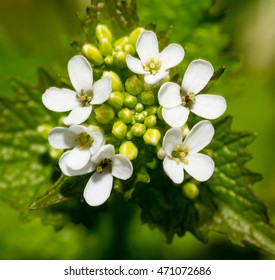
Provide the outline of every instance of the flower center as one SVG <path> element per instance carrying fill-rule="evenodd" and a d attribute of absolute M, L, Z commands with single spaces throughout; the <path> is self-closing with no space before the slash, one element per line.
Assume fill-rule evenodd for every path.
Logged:
<path fill-rule="evenodd" d="M 111 160 L 111 159 L 106 158 L 104 159 L 96 166 L 96 170 L 98 173 L 102 173 L 104 169 L 105 168 L 109 166 L 111 166 L 112 161 Z"/>
<path fill-rule="evenodd" d="M 76 97 L 81 103 L 83 107 L 85 107 L 89 106 L 92 99 L 92 96 L 89 96 L 85 95 L 85 94 L 84 90 L 81 90 L 81 93 L 78 95 L 77 93 Z"/>
<path fill-rule="evenodd" d="M 150 73 L 154 75 L 158 73 L 159 70 L 161 65 L 161 61 L 159 60 L 155 61 L 154 57 L 153 59 L 152 57 L 150 60 L 150 63 L 146 64 L 143 65 L 143 67 L 145 71 L 149 71 Z"/>
<path fill-rule="evenodd" d="M 92 145 L 94 141 L 94 140 L 87 132 L 83 132 L 81 133 L 76 137 L 75 141 L 79 149 L 81 150 L 85 148 L 90 148 Z"/>
<path fill-rule="evenodd" d="M 183 106 L 186 106 L 191 105 L 189 104 L 195 101 L 195 94 L 191 92 L 192 93 L 189 93 L 186 95 L 182 97 L 182 102 Z"/>
<path fill-rule="evenodd" d="M 171 154 L 171 158 L 176 160 L 176 161 L 178 165 L 181 161 L 182 162 L 187 164 L 188 163 L 188 159 L 187 161 L 186 157 L 188 154 L 189 148 L 190 147 L 186 146 L 183 148 L 179 145 L 177 145 L 174 150 L 173 150 Z"/>

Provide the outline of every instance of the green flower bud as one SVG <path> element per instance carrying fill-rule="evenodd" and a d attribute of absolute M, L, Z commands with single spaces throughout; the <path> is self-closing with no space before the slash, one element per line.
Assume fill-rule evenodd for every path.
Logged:
<path fill-rule="evenodd" d="M 157 156 L 160 160 L 164 160 L 164 159 L 166 155 L 166 154 L 162 148 L 160 148 L 157 152 Z"/>
<path fill-rule="evenodd" d="M 163 120 L 162 113 L 162 106 L 159 106 L 157 109 L 157 115 L 160 120 Z"/>
<path fill-rule="evenodd" d="M 125 68 L 126 66 L 126 55 L 127 55 L 126 53 L 122 51 L 120 51 L 116 52 L 113 56 L 114 56 L 114 63 L 115 63 L 117 67 L 121 68 Z"/>
<path fill-rule="evenodd" d="M 108 100 L 108 102 L 114 109 L 119 110 L 122 106 L 124 102 L 124 96 L 121 92 L 115 91 L 116 92 L 112 92 Z"/>
<path fill-rule="evenodd" d="M 133 139 L 133 135 L 132 135 L 131 131 L 127 131 L 126 137 L 128 140 L 132 140 Z"/>
<path fill-rule="evenodd" d="M 137 113 L 136 112 L 135 117 L 136 122 L 143 123 L 145 119 L 145 117 L 143 113 Z"/>
<path fill-rule="evenodd" d="M 157 108 L 158 110 L 157 106 L 149 106 L 151 107 L 147 107 L 145 111 L 146 113 L 147 111 L 148 115 L 155 115 L 157 112 Z"/>
<path fill-rule="evenodd" d="M 158 129 L 154 129 L 151 128 L 147 129 L 147 130 L 143 136 L 143 139 L 146 144 L 156 146 L 158 143 L 161 137 L 161 134 Z"/>
<path fill-rule="evenodd" d="M 136 44 L 136 42 L 142 31 L 144 31 L 144 28 L 140 27 L 138 27 L 132 31 L 129 36 L 129 42 L 133 45 L 135 46 Z"/>
<path fill-rule="evenodd" d="M 84 44 L 82 48 L 82 52 L 93 64 L 98 65 L 102 65 L 104 61 L 102 56 L 99 50 L 96 46 L 86 43 L 88 44 Z"/>
<path fill-rule="evenodd" d="M 153 105 L 155 102 L 155 97 L 152 91 L 144 91 L 143 93 L 142 91 L 140 98 L 141 98 L 141 102 L 145 105 Z"/>
<path fill-rule="evenodd" d="M 127 108 L 122 109 L 121 111 L 119 111 L 118 115 L 121 120 L 125 123 L 127 124 L 132 122 L 133 114 L 133 112 Z"/>
<path fill-rule="evenodd" d="M 126 80 L 125 84 L 126 90 L 129 93 L 133 95 L 137 95 L 141 93 L 143 89 L 143 84 L 141 80 L 140 81 L 136 75 L 134 75 L 132 76 Z"/>
<path fill-rule="evenodd" d="M 146 117 L 144 121 L 144 125 L 145 124 L 147 128 L 151 128 L 155 126 L 157 121 L 157 117 L 154 115 L 150 115 Z"/>
<path fill-rule="evenodd" d="M 185 184 L 182 187 L 183 192 L 186 197 L 193 200 L 194 199 L 199 195 L 199 189 L 197 185 L 193 183 L 189 182 Z"/>
<path fill-rule="evenodd" d="M 102 55 L 104 56 L 108 56 L 112 55 L 113 51 L 113 48 L 111 42 L 106 38 L 102 38 L 99 42 L 99 49 Z"/>
<path fill-rule="evenodd" d="M 122 37 L 118 39 L 114 42 L 114 46 L 116 49 L 120 49 L 121 50 L 125 45 L 129 43 L 129 37 L 127 36 L 123 36 L 125 37 Z"/>
<path fill-rule="evenodd" d="M 112 34 L 110 30 L 107 26 L 102 24 L 98 24 L 96 27 L 96 29 L 95 33 L 96 37 L 98 40 L 98 41 L 102 41 L 101 40 L 106 38 L 109 42 L 112 42 Z"/>
<path fill-rule="evenodd" d="M 119 153 L 125 156 L 130 160 L 134 160 L 138 155 L 138 149 L 134 144 L 132 141 L 127 141 L 123 143 L 122 143 L 119 149 Z"/>
<path fill-rule="evenodd" d="M 186 124 L 184 124 L 181 129 L 182 129 L 182 131 L 183 137 L 187 136 L 187 135 L 189 132 L 190 131 L 188 125 Z"/>
<path fill-rule="evenodd" d="M 132 95 L 128 94 L 127 94 L 124 99 L 124 105 L 131 108 L 134 108 L 138 101 L 136 97 Z"/>
<path fill-rule="evenodd" d="M 113 91 L 117 91 L 122 92 L 124 89 L 123 85 L 119 77 L 115 72 L 111 71 L 104 71 L 103 73 L 103 77 L 108 76 L 111 80 L 112 85 L 112 89 Z"/>
<path fill-rule="evenodd" d="M 135 123 L 131 128 L 131 131 L 133 135 L 137 137 L 141 137 L 146 131 L 146 126 L 143 124 L 139 123 Z"/>
<path fill-rule="evenodd" d="M 135 53 L 135 49 L 133 45 L 131 44 L 126 44 L 123 48 L 123 49 L 127 54 L 134 55 Z"/>
<path fill-rule="evenodd" d="M 142 103 L 137 103 L 134 109 L 135 109 L 135 111 L 139 113 L 143 111 L 142 110 L 144 109 L 144 107 Z"/>
<path fill-rule="evenodd" d="M 104 104 L 101 105 L 93 110 L 95 114 L 96 119 L 99 123 L 104 124 L 108 124 L 113 120 L 115 116 L 115 112 L 114 112 L 113 108 L 108 105 Z"/>
<path fill-rule="evenodd" d="M 48 135 L 50 131 L 52 128 L 53 127 L 47 124 L 42 124 L 44 125 L 39 125 L 36 130 L 37 130 L 37 132 L 43 137 L 41 138 L 48 139 Z"/>
<path fill-rule="evenodd" d="M 105 64 L 109 66 L 111 66 L 113 63 L 113 57 L 111 56 L 106 56 L 104 59 Z"/>
<path fill-rule="evenodd" d="M 116 137 L 121 140 L 125 138 L 127 131 L 127 126 L 123 121 L 119 120 L 120 121 L 116 121 L 113 125 L 112 130 L 112 134 Z"/>

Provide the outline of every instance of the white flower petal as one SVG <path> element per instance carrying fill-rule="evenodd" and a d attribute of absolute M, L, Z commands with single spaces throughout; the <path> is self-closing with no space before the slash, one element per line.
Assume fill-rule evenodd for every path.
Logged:
<path fill-rule="evenodd" d="M 182 87 L 186 92 L 187 93 L 192 93 L 196 94 L 200 92 L 207 84 L 213 75 L 214 71 L 212 65 L 208 62 L 204 60 L 199 59 L 191 62 L 188 67 L 184 75 L 182 83 Z"/>
<path fill-rule="evenodd" d="M 94 155 L 104 143 L 105 140 L 103 135 L 102 134 L 102 133 L 95 131 L 97 132 L 91 132 L 90 135 L 93 139 L 93 143 L 91 148 L 90 149 L 91 154 Z"/>
<path fill-rule="evenodd" d="M 64 118 L 63 123 L 67 125 L 73 125 L 80 124 L 87 120 L 89 117 L 92 111 L 92 106 L 86 106 L 84 107 L 78 107 L 74 108 L 66 118 Z"/>
<path fill-rule="evenodd" d="M 154 32 L 145 30 L 140 35 L 137 41 L 136 46 L 136 50 L 142 63 L 143 64 L 147 64 L 149 63 L 151 58 L 153 58 L 158 61 L 159 52 L 158 41 L 155 33 Z"/>
<path fill-rule="evenodd" d="M 166 174 L 174 183 L 179 184 L 183 182 L 184 176 L 183 164 L 181 163 L 182 162 L 178 163 L 173 159 L 168 158 L 170 157 L 165 157 L 164 161 L 163 162 L 163 168 Z"/>
<path fill-rule="evenodd" d="M 132 175 L 133 171 L 133 167 L 131 162 L 127 157 L 120 154 L 118 154 L 114 156 L 112 160 L 112 175 L 117 178 L 124 180 L 129 179 Z"/>
<path fill-rule="evenodd" d="M 110 171 L 104 171 L 101 173 L 95 172 L 91 177 L 87 183 L 87 184 L 84 190 L 84 194 L 83 195 L 86 202 L 91 206 L 98 206 L 104 203 L 109 197 L 111 193 L 113 182 L 113 177 Z"/>
<path fill-rule="evenodd" d="M 80 125 L 74 125 L 70 127 L 69 126 L 69 130 L 72 132 L 77 135 L 81 133 L 86 132 L 88 133 L 89 129 L 88 131 L 87 127 Z"/>
<path fill-rule="evenodd" d="M 67 157 L 67 164 L 68 168 L 70 168 L 74 170 L 79 170 L 86 166 L 89 161 L 91 157 L 90 149 L 80 149 L 77 147 L 76 147 L 72 150 L 71 150 Z"/>
<path fill-rule="evenodd" d="M 168 76 L 168 72 L 166 71 L 159 71 L 158 73 L 153 75 L 154 74 L 145 74 L 144 79 L 145 83 L 150 84 L 148 85 L 153 85 L 157 83 Z"/>
<path fill-rule="evenodd" d="M 190 112 L 191 111 L 197 115 L 208 119 L 215 119 L 221 116 L 225 111 L 227 106 L 225 100 L 222 96 L 209 94 L 199 94 L 194 98 L 196 98 L 195 102 L 192 102 L 192 104 L 190 108 Z"/>
<path fill-rule="evenodd" d="M 148 72 L 144 70 L 143 65 L 141 61 L 141 60 L 138 59 L 128 54 L 126 57 L 126 63 L 128 68 L 133 72 L 139 74 L 145 74 Z"/>
<path fill-rule="evenodd" d="M 172 152 L 177 145 L 182 144 L 182 131 L 180 127 L 173 127 L 175 128 L 170 128 L 166 133 L 163 138 L 163 143 L 162 147 L 164 151 L 167 155 L 171 155 Z"/>
<path fill-rule="evenodd" d="M 113 145 L 109 144 L 108 144 L 99 148 L 98 152 L 96 153 L 92 159 L 95 163 L 99 163 L 104 159 L 112 159 L 115 154 L 115 150 Z"/>
<path fill-rule="evenodd" d="M 57 112 L 64 112 L 69 111 L 78 106 L 79 106 L 79 102 L 77 98 L 76 97 L 77 93 L 73 91 L 68 89 L 61 89 L 54 87 L 50 87 L 42 96 L 42 101 L 45 107 L 49 109 L 50 110 Z"/>
<path fill-rule="evenodd" d="M 164 107 L 167 108 L 171 108 L 179 105 L 183 103 L 182 102 L 180 92 L 180 86 L 175 83 L 169 82 L 167 82 L 162 85 L 159 90 L 158 95 L 159 104 Z"/>
<path fill-rule="evenodd" d="M 214 128 L 212 124 L 208 121 L 207 120 L 203 120 L 196 124 L 191 130 L 186 137 L 183 143 L 183 147 L 188 146 L 189 148 L 189 152 L 191 153 L 195 153 L 199 151 L 208 145 L 212 139 L 214 135 Z"/>
<path fill-rule="evenodd" d="M 93 72 L 91 67 L 88 61 L 82 56 L 80 55 L 79 55 L 72 57 L 68 64 L 68 70 L 71 82 L 73 86 L 78 93 L 81 93 L 82 90 L 84 90 L 86 94 L 92 92 L 93 76 Z"/>
<path fill-rule="evenodd" d="M 58 149 L 65 149 L 70 148 L 75 146 L 75 139 L 76 135 L 68 128 L 60 127 L 56 127 L 49 132 L 48 139 L 51 146 Z"/>
<path fill-rule="evenodd" d="M 94 169 L 93 165 L 89 162 L 81 169 L 77 170 L 72 169 L 68 167 L 67 162 L 69 155 L 71 151 L 66 151 L 68 152 L 63 153 L 59 161 L 59 166 L 63 174 L 67 175 L 68 176 L 76 176 L 86 174 L 91 172 L 95 170 Z"/>
<path fill-rule="evenodd" d="M 90 104 L 101 104 L 107 100 L 110 96 L 112 89 L 111 81 L 109 77 L 107 76 L 106 76 L 101 79 L 95 82 L 93 86 L 93 96 L 91 101 Z"/>
<path fill-rule="evenodd" d="M 211 177 L 214 171 L 214 163 L 212 159 L 208 156 L 203 154 L 197 153 L 194 154 L 189 155 L 185 158 L 189 161 L 188 162 L 187 164 L 183 163 L 185 171 L 196 180 L 201 182 L 206 181 Z"/>
<path fill-rule="evenodd" d="M 161 61 L 161 69 L 165 70 L 173 67 L 177 65 L 183 60 L 184 56 L 185 53 L 183 48 L 180 45 L 176 44 L 171 44 L 169 45 L 163 49 L 159 56 L 159 60 Z"/>
<path fill-rule="evenodd" d="M 171 108 L 162 108 L 162 115 L 166 123 L 172 127 L 179 127 L 183 126 L 186 122 L 188 118 L 189 113 L 189 109 L 181 105 Z"/>

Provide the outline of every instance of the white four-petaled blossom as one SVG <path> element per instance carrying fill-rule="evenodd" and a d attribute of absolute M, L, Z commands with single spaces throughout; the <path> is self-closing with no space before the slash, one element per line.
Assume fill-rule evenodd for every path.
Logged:
<path fill-rule="evenodd" d="M 198 94 L 207 84 L 213 75 L 214 70 L 211 64 L 204 60 L 199 59 L 191 62 L 186 71 L 182 82 L 181 87 L 177 84 L 170 82 L 163 84 L 159 90 L 158 95 L 158 99 L 161 106 L 163 106 L 162 111 L 162 115 L 166 123 L 173 127 L 180 127 L 186 123 L 190 111 L 201 117 L 208 119 L 216 119 L 222 115 L 226 109 L 226 100 L 221 96 L 209 94 Z"/>
<path fill-rule="evenodd" d="M 61 127 L 57 127 L 51 130 L 48 137 L 49 142 L 54 148 L 61 149 L 68 149 L 72 148 L 72 150 L 67 151 L 62 155 L 60 159 L 60 163 L 67 166 L 67 168 L 74 170 L 79 170 L 86 166 L 90 159 L 99 149 L 103 145 L 105 141 L 104 137 L 101 132 L 97 131 L 92 131 L 84 126 L 79 125 L 75 125 L 68 128 Z"/>
<path fill-rule="evenodd" d="M 131 162 L 126 156 L 119 154 L 115 154 L 115 150 L 113 145 L 108 144 L 101 147 L 96 154 L 92 157 L 90 162 L 80 170 L 76 171 L 67 167 L 65 162 L 61 162 L 60 166 L 63 173 L 68 176 L 74 176 L 94 172 L 89 180 L 86 185 L 83 196 L 87 203 L 91 206 L 97 206 L 103 204 L 110 196 L 113 184 L 113 177 L 124 180 L 129 179 L 132 175 L 133 171 L 133 167 Z"/>
<path fill-rule="evenodd" d="M 163 139 L 163 143 L 162 147 L 166 155 L 163 161 L 163 168 L 168 177 L 175 183 L 178 184 L 182 183 L 184 179 L 184 170 L 192 177 L 201 182 L 208 180 L 212 175 L 214 171 L 214 161 L 208 156 L 198 152 L 209 144 L 214 134 L 214 128 L 210 122 L 205 120 L 196 124 L 191 130 L 182 142 L 182 131 L 180 127 L 170 128 L 166 133 Z"/>
<path fill-rule="evenodd" d="M 184 57 L 184 49 L 180 45 L 176 44 L 170 44 L 159 53 L 159 48 L 157 38 L 154 32 L 144 30 L 140 35 L 137 41 L 136 46 L 136 50 L 140 60 L 128 54 L 126 58 L 126 63 L 129 69 L 133 72 L 139 74 L 145 74 L 144 79 L 146 83 L 151 85 L 155 84 L 168 76 L 168 71 L 165 70 L 172 68 L 181 62 Z"/>
<path fill-rule="evenodd" d="M 69 125 L 81 124 L 88 119 L 92 111 L 92 106 L 96 104 L 101 104 L 107 100 L 110 96 L 112 88 L 111 87 L 111 82 L 108 76 L 96 81 L 93 85 L 93 70 L 87 59 L 80 55 L 72 57 L 68 64 L 68 70 L 70 79 L 75 91 L 69 89 L 52 87 L 50 88 L 43 94 L 42 99 L 43 104 L 50 110 L 58 112 L 64 112 L 71 111 L 69 115 L 63 120 L 64 124 Z"/>

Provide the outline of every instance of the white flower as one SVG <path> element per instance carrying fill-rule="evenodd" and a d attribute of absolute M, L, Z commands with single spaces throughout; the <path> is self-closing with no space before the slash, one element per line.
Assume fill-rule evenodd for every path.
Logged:
<path fill-rule="evenodd" d="M 61 89 L 54 87 L 49 88 L 42 96 L 42 101 L 45 106 L 52 111 L 61 112 L 71 111 L 69 115 L 63 120 L 64 124 L 69 125 L 81 124 L 88 119 L 92 111 L 92 105 L 96 104 L 100 104 L 106 101 L 110 97 L 111 91 L 111 82 L 108 76 L 96 81 L 93 85 L 93 73 L 92 68 L 87 60 L 82 55 L 76 55 L 68 62 L 68 70 L 70 79 L 75 91 L 63 88 Z"/>
<path fill-rule="evenodd" d="M 158 93 L 158 99 L 161 106 L 163 106 L 162 111 L 162 115 L 166 123 L 173 127 L 180 127 L 186 123 L 190 111 L 199 116 L 209 119 L 215 119 L 221 116 L 226 109 L 226 100 L 221 96 L 209 94 L 198 94 L 207 84 L 211 78 L 214 72 L 212 65 L 208 62 L 204 60 L 199 59 L 191 62 L 184 75 L 181 87 L 175 83 L 169 82 L 162 85 Z"/>
<path fill-rule="evenodd" d="M 72 150 L 65 152 L 62 156 L 60 160 L 69 168 L 75 170 L 79 170 L 86 166 L 90 160 L 91 156 L 95 154 L 98 150 L 104 143 L 105 140 L 103 135 L 98 131 L 92 131 L 86 127 L 79 125 L 74 125 L 69 128 L 57 127 L 51 130 L 48 138 L 50 143 L 54 148 L 61 149 L 66 149 L 73 148 Z"/>
<path fill-rule="evenodd" d="M 163 139 L 163 145 L 162 147 L 166 155 L 163 161 L 163 168 L 168 177 L 176 184 L 182 183 L 184 179 L 184 170 L 191 176 L 197 180 L 202 182 L 208 180 L 212 175 L 214 171 L 214 162 L 209 156 L 199 153 L 199 151 L 209 144 L 214 134 L 214 128 L 209 121 L 204 120 L 195 125 L 188 134 L 182 143 L 182 130 L 178 127 L 170 128 L 166 133 Z"/>
<path fill-rule="evenodd" d="M 65 160 L 60 160 L 60 166 L 63 173 L 68 176 L 73 176 L 80 175 L 95 171 L 89 180 L 84 190 L 84 197 L 87 203 L 91 206 L 97 206 L 103 204 L 109 197 L 111 193 L 113 182 L 113 177 L 115 177 L 124 180 L 129 179 L 132 175 L 133 171 L 133 167 L 131 162 L 126 156 L 119 154 L 115 154 L 115 150 L 113 145 L 108 144 L 101 147 L 88 164 L 81 170 L 76 171 L 69 168 L 68 167 Z"/>
<path fill-rule="evenodd" d="M 137 41 L 136 46 L 136 50 L 138 54 L 140 59 L 135 58 L 131 55 L 127 55 L 126 59 L 126 63 L 128 67 L 132 72 L 145 75 L 144 79 L 147 84 L 155 84 L 168 76 L 168 72 L 166 70 L 175 66 L 181 62 L 184 57 L 184 49 L 180 45 L 176 44 L 171 44 L 169 45 L 159 53 L 159 48 L 157 38 L 155 33 L 151 31 L 143 31 L 140 35 Z"/>

